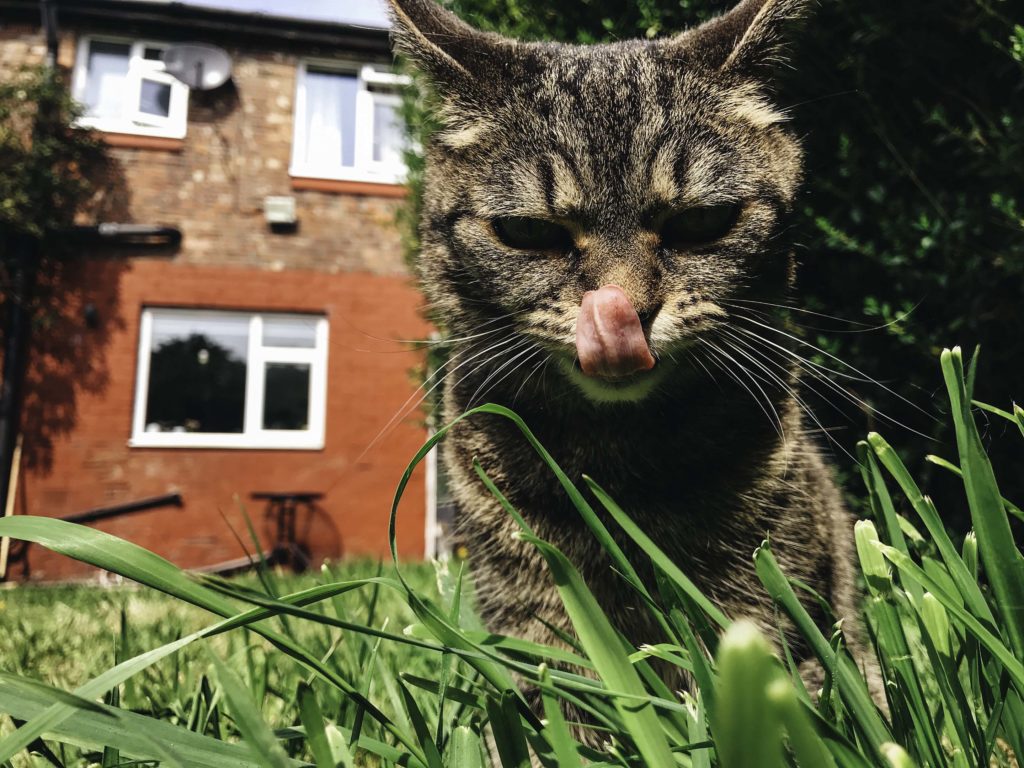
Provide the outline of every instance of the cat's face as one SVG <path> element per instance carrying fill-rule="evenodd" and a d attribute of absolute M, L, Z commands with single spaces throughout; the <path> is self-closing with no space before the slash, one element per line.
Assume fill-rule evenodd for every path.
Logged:
<path fill-rule="evenodd" d="M 522 44 L 475 32 L 425 0 L 395 0 L 398 41 L 426 69 L 442 101 L 442 128 L 429 146 L 424 208 L 422 271 L 428 296 L 454 334 L 469 334 L 484 323 L 506 315 L 516 334 L 544 348 L 569 380 L 593 401 L 640 400 L 673 376 L 689 347 L 727 316 L 732 298 L 781 296 L 790 278 L 790 259 L 782 231 L 800 179 L 800 149 L 766 95 L 764 58 L 774 56 L 779 24 L 793 15 L 793 3 L 749 0 L 725 17 L 668 41 L 588 46 Z M 594 341 L 587 348 L 579 338 L 589 333 Z"/>

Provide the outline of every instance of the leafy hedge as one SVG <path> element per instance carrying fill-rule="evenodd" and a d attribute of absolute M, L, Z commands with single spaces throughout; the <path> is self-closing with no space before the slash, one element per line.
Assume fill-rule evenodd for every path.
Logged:
<path fill-rule="evenodd" d="M 71 97 L 66 84 L 59 75 L 41 67 L 28 67 L 12 74 L 6 73 L 0 85 L 0 189 L 0 234 L 16 232 L 42 238 L 70 225 L 102 183 L 101 171 L 106 159 L 101 143 L 91 132 L 73 127 L 73 122 L 81 114 L 81 108 Z"/>

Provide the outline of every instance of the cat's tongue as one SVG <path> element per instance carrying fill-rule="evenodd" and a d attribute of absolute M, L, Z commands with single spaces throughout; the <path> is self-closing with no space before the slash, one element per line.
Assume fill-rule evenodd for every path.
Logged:
<path fill-rule="evenodd" d="M 637 372 L 651 369 L 656 364 L 646 340 L 638 314 L 622 289 L 615 285 L 605 285 L 597 290 L 586 292 L 583 297 L 576 329 L 576 348 L 583 374 L 608 378 L 621 378 Z"/>

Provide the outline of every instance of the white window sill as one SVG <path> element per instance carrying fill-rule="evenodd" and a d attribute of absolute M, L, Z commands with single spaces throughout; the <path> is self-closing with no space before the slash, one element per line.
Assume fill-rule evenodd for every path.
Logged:
<path fill-rule="evenodd" d="M 162 432 L 136 435 L 129 439 L 128 444 L 129 448 L 198 449 L 266 450 L 321 450 L 325 447 L 323 438 L 305 433 L 294 433 L 288 432 L 254 435 L 207 434 Z"/>
<path fill-rule="evenodd" d="M 101 132 L 123 134 L 157 138 L 182 139 L 186 138 L 186 128 L 176 129 L 140 125 L 129 121 L 107 118 L 84 117 L 75 122 L 77 127 L 96 130 Z"/>
<path fill-rule="evenodd" d="M 289 170 L 290 176 L 294 178 L 304 178 L 319 179 L 331 181 L 347 181 L 399 185 L 403 185 L 406 180 L 406 169 L 402 169 L 386 171 L 382 170 L 348 167 L 326 170 L 322 167 L 306 167 L 293 165 Z"/>

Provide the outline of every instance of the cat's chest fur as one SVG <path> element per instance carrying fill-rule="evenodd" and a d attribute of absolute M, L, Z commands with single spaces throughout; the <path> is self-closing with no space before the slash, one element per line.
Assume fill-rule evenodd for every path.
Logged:
<path fill-rule="evenodd" d="M 770 535 L 776 556 L 791 577 L 802 580 L 844 610 L 852 601 L 852 582 L 843 531 L 848 522 L 828 473 L 813 446 L 802 437 L 795 408 L 779 402 L 790 435 L 784 443 L 775 430 L 742 409 L 724 409 L 715 405 L 722 392 L 712 388 L 683 390 L 676 399 L 667 398 L 643 408 L 598 411 L 563 406 L 556 411 L 520 402 L 519 411 L 557 463 L 580 487 L 583 474 L 593 477 L 706 595 L 732 616 L 747 615 L 772 630 L 778 619 L 754 571 L 752 553 Z M 469 468 L 476 459 L 538 535 L 559 547 L 582 573 L 598 600 L 634 644 L 661 642 L 659 631 L 641 600 L 611 567 L 611 562 L 552 472 L 512 421 L 481 413 L 451 435 L 445 453 L 458 508 L 456 536 L 469 553 L 483 615 L 494 630 L 556 643 L 545 622 L 571 631 L 543 561 L 533 549 L 512 536 L 518 527 Z M 603 512 L 595 499 L 583 491 L 636 567 L 653 584 L 648 557 Z M 450 414 L 463 411 L 459 386 L 448 388 Z M 825 617 L 811 600 L 808 606 L 824 626 Z M 794 636 L 791 643 L 799 659 L 803 644 Z M 496 401 L 517 393 L 497 391 Z"/>

